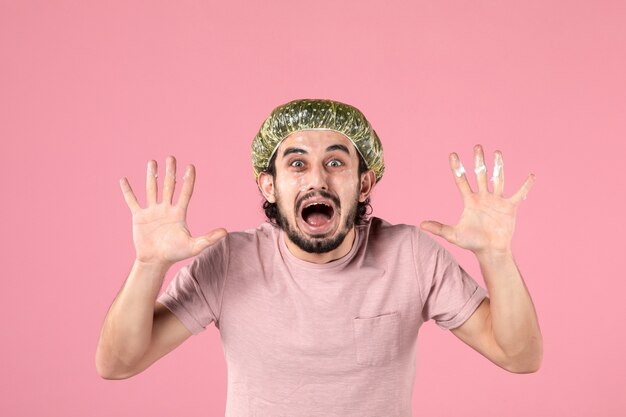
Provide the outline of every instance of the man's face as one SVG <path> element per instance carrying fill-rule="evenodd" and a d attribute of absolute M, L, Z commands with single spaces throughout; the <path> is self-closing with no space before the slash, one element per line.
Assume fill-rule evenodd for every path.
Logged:
<path fill-rule="evenodd" d="M 326 253 L 338 248 L 353 228 L 358 202 L 366 199 L 371 187 L 366 186 L 366 193 L 361 192 L 363 188 L 358 172 L 359 161 L 356 149 L 350 140 L 338 132 L 326 130 L 308 130 L 295 132 L 286 138 L 277 149 L 275 161 L 276 173 L 273 183 L 273 190 L 267 201 L 276 202 L 278 211 L 277 223 L 287 234 L 288 238 L 302 250 L 309 253 Z"/>

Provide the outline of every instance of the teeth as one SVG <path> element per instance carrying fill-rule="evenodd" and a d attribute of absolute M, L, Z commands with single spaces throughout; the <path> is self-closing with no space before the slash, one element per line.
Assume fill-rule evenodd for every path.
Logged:
<path fill-rule="evenodd" d="M 330 205 L 320 202 L 314 202 L 316 203 L 312 203 L 305 206 L 305 208 L 306 208 L 316 205 L 323 205 L 328 206 Z"/>

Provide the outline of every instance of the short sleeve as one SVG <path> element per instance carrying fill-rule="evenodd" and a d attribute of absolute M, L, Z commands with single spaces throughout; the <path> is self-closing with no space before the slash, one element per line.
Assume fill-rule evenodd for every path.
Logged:
<path fill-rule="evenodd" d="M 204 331 L 210 323 L 219 321 L 222 296 L 226 280 L 228 267 L 228 235 L 215 244 L 207 248 L 194 258 L 191 263 L 182 267 L 175 275 L 164 292 L 156 300 L 166 306 L 194 335 Z"/>
<path fill-rule="evenodd" d="M 432 318 L 441 329 L 454 329 L 464 323 L 472 314 L 487 295 L 486 290 L 479 285 L 457 262 L 451 253 L 424 232 L 416 228 L 413 235 L 416 270 L 423 303 L 422 318 L 424 322 Z"/>

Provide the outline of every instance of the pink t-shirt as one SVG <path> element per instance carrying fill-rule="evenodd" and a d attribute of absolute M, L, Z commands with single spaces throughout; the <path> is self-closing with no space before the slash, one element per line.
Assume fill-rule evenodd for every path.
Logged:
<path fill-rule="evenodd" d="M 411 417 L 411 399 L 415 375 L 415 347 L 419 328 L 424 321 L 432 319 L 443 329 L 457 328 L 472 314 L 487 294 L 457 263 L 451 254 L 426 233 L 414 226 L 390 224 L 374 217 L 367 224 L 356 226 L 356 240 L 347 256 L 326 264 L 315 264 L 298 259 L 288 250 L 281 230 L 267 223 L 243 232 L 235 232 L 194 258 L 192 263 L 180 269 L 158 301 L 168 307 L 192 333 L 197 334 L 213 321 L 220 332 L 228 371 L 226 417 Z"/>

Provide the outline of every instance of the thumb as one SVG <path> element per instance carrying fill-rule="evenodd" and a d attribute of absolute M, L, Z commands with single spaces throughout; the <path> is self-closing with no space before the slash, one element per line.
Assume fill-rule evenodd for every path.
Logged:
<path fill-rule="evenodd" d="M 193 247 L 194 256 L 201 252 L 208 247 L 214 244 L 223 238 L 227 235 L 227 231 L 223 228 L 219 228 L 214 230 L 203 236 L 198 237 L 194 238 Z"/>
<path fill-rule="evenodd" d="M 446 225 L 439 222 L 430 220 L 432 221 L 424 221 L 420 224 L 420 228 L 433 234 L 442 237 L 452 243 L 454 235 L 452 226 Z"/>

